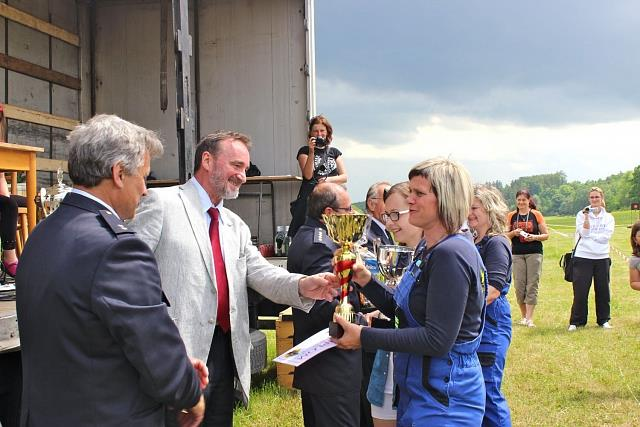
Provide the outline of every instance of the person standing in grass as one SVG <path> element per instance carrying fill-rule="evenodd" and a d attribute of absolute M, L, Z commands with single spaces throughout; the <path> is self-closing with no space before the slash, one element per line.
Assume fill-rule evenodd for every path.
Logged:
<path fill-rule="evenodd" d="M 488 275 L 486 321 L 482 336 L 481 343 L 477 353 L 482 367 L 486 391 L 486 400 L 485 413 L 482 426 L 511 427 L 511 416 L 509 407 L 501 388 L 507 352 L 511 341 L 512 325 L 510 305 L 506 297 L 511 283 L 512 254 L 510 242 L 504 235 L 507 228 L 506 219 L 507 207 L 499 191 L 493 187 L 485 186 L 475 186 L 474 197 L 467 223 L 473 232 L 474 241 L 484 263 Z"/>
<path fill-rule="evenodd" d="M 576 232 L 577 242 L 573 262 L 573 302 L 571 311 L 569 331 L 574 331 L 579 327 L 586 325 L 588 316 L 588 298 L 592 280 L 594 284 L 597 324 L 604 329 L 610 329 L 610 267 L 611 263 L 609 243 L 614 231 L 615 221 L 612 215 L 605 211 L 604 191 L 598 187 L 591 187 L 589 194 L 590 204 L 576 215 Z"/>
<path fill-rule="evenodd" d="M 513 265 L 517 301 L 522 317 L 520 324 L 530 327 L 534 327 L 533 316 L 537 300 L 539 284 L 543 258 L 543 248 L 542 241 L 547 240 L 549 236 L 547 227 L 543 216 L 536 208 L 536 204 L 528 190 L 522 189 L 516 193 L 516 210 L 509 213 L 507 217 L 507 222 L 510 231 L 506 234 L 512 243 Z"/>
<path fill-rule="evenodd" d="M 632 289 L 640 291 L 640 221 L 638 221 L 632 226 L 630 239 L 632 250 L 632 254 L 629 260 L 630 276 L 630 286 Z"/>

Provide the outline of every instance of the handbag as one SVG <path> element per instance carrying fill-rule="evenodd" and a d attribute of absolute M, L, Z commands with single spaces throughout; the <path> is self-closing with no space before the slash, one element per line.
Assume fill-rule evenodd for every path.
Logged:
<path fill-rule="evenodd" d="M 564 280 L 568 282 L 573 282 L 573 259 L 577 246 L 581 239 L 581 235 L 576 243 L 576 244 L 571 252 L 568 252 L 562 255 L 559 261 L 559 266 L 563 269 L 564 273 Z"/>

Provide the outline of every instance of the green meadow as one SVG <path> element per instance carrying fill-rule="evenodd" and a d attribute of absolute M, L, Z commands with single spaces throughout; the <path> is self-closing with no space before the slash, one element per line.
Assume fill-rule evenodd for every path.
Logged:
<path fill-rule="evenodd" d="M 591 290 L 589 313 L 589 325 L 569 334 L 567 330 L 572 297 L 571 284 L 564 281 L 558 262 L 561 255 L 573 248 L 574 217 L 547 217 L 547 223 L 551 229 L 551 237 L 544 245 L 544 261 L 538 303 L 534 318 L 536 327 L 531 329 L 514 323 L 512 343 L 508 355 L 503 389 L 511 406 L 513 426 L 640 426 L 640 293 L 629 288 L 628 266 L 624 257 L 630 255 L 629 225 L 638 218 L 637 211 L 623 211 L 614 213 L 617 225 L 612 242 L 611 294 L 612 330 L 604 330 L 596 326 L 593 294 Z M 234 426 L 302 426 L 302 418 L 299 394 L 279 387 L 276 381 L 275 366 L 271 361 L 266 371 L 254 377 L 250 409 L 237 409 L 234 418 Z M 267 331 L 269 343 L 269 360 L 275 357 L 275 331 Z M 515 323 L 521 319 L 512 290 L 509 296 Z"/>

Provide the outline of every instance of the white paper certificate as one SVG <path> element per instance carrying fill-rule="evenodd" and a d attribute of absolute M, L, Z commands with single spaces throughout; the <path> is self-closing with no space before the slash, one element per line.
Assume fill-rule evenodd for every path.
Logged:
<path fill-rule="evenodd" d="M 330 340 L 328 328 L 318 332 L 304 341 L 274 359 L 275 362 L 286 364 L 296 367 L 302 364 L 324 351 L 336 346 L 336 344 Z"/>

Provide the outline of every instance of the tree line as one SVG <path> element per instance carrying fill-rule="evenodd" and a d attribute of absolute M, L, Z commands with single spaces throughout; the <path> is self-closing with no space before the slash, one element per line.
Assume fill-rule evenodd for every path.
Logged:
<path fill-rule="evenodd" d="M 566 174 L 562 171 L 550 174 L 545 174 L 521 177 L 505 185 L 501 181 L 487 182 L 501 191 L 507 203 L 511 209 L 515 209 L 515 193 L 521 189 L 528 189 L 535 199 L 538 209 L 545 215 L 573 215 L 588 204 L 588 193 L 591 187 L 598 186 L 604 191 L 607 211 L 612 211 L 624 209 L 630 209 L 632 203 L 640 203 L 640 164 L 631 171 L 623 172 L 602 179 L 583 182 L 576 181 L 567 182 Z"/>

